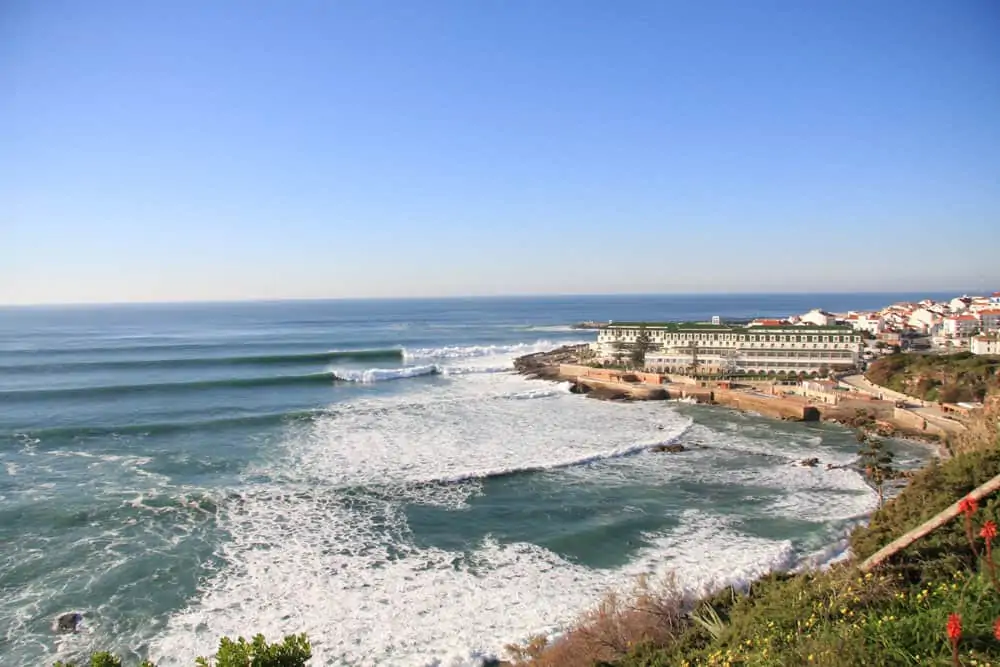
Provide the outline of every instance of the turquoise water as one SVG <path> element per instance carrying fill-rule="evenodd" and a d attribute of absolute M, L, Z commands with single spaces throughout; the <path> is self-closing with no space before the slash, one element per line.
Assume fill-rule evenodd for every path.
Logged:
<path fill-rule="evenodd" d="M 874 496 L 853 471 L 796 466 L 803 457 L 839 464 L 854 460 L 853 436 L 839 427 L 776 422 L 724 410 L 672 403 L 609 404 L 570 394 L 564 386 L 522 379 L 508 371 L 515 355 L 594 337 L 565 325 L 584 319 L 751 317 L 802 312 L 818 304 L 831 310 L 874 307 L 901 298 L 896 295 L 633 297 L 227 304 L 0 309 L 0 652 L 4 665 L 38 665 L 105 647 L 167 665 L 191 664 L 193 656 L 211 652 L 221 634 L 309 632 L 319 665 L 470 665 L 533 633 L 557 631 L 607 588 L 627 585 L 636 574 L 675 571 L 692 590 L 746 580 L 771 568 L 823 562 L 842 554 L 845 531 L 873 508 Z M 82 633 L 56 636 L 50 627 L 57 614 L 76 610 L 85 615 Z M 647 452 L 650 444 L 684 442 L 691 451 L 675 455 Z M 899 444 L 901 458 L 915 463 L 926 452 Z"/>

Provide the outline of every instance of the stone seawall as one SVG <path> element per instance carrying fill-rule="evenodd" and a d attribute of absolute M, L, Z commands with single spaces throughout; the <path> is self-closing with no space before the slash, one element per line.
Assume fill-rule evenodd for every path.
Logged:
<path fill-rule="evenodd" d="M 801 398 L 777 396 L 715 386 L 704 386 L 688 383 L 664 382 L 665 377 L 658 374 L 592 368 L 574 364 L 560 364 L 553 379 L 572 382 L 577 393 L 591 394 L 596 397 L 636 400 L 693 399 L 700 403 L 721 405 L 741 410 L 752 411 L 768 417 L 785 420 L 816 421 L 821 417 L 819 411 Z"/>
<path fill-rule="evenodd" d="M 698 381 L 691 378 L 672 378 L 661 374 L 589 367 L 578 362 L 587 349 L 586 345 L 563 347 L 551 352 L 528 355 L 515 360 L 515 369 L 528 377 L 572 383 L 571 391 L 594 398 L 609 400 L 657 400 L 684 399 L 706 404 L 719 405 L 772 418 L 791 421 L 836 421 L 851 427 L 857 427 L 858 412 L 862 412 L 874 419 L 879 431 L 886 435 L 896 435 L 924 440 L 943 439 L 947 434 L 937 425 L 912 412 L 895 409 L 894 403 L 867 397 L 863 400 L 845 397 L 834 403 L 817 403 L 803 396 L 772 392 L 776 389 L 769 385 L 761 385 L 756 388 L 731 388 L 724 383 Z"/>

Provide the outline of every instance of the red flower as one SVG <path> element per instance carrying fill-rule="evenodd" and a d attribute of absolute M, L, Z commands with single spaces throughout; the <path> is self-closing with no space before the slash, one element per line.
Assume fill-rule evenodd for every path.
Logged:
<path fill-rule="evenodd" d="M 977 511 L 978 507 L 978 502 L 973 496 L 968 496 L 959 502 L 958 509 L 967 516 L 969 517 Z"/>
<path fill-rule="evenodd" d="M 961 615 L 953 613 L 949 615 L 947 622 L 947 635 L 953 644 L 957 642 L 961 635 L 962 630 L 961 621 Z"/>
<path fill-rule="evenodd" d="M 994 625 L 994 636 L 999 642 L 1000 640 L 1000 619 L 997 619 L 997 620 Z"/>
<path fill-rule="evenodd" d="M 983 525 L 980 532 L 980 536 L 988 541 L 994 539 L 997 534 L 997 527 L 994 521 L 986 521 Z"/>

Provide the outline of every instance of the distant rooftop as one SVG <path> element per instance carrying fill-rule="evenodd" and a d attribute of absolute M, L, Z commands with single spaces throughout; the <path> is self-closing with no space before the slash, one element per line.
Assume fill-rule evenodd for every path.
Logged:
<path fill-rule="evenodd" d="M 849 333 L 853 331 L 850 326 L 826 325 L 804 325 L 786 324 L 774 326 L 768 325 L 761 325 L 750 327 L 737 325 L 715 324 L 696 322 L 663 322 L 613 321 L 601 328 L 632 327 L 644 326 L 651 329 L 662 329 L 670 332 L 703 331 L 734 333 L 741 333 L 745 332 L 753 334 L 763 331 L 773 331 L 786 330 L 798 332 L 805 331 L 823 330 L 833 332 L 844 332 Z"/>

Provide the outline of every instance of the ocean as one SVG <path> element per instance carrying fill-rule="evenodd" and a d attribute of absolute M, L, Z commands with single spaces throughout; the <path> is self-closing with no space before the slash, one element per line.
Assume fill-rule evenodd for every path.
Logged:
<path fill-rule="evenodd" d="M 34 667 L 108 648 L 132 660 L 149 657 L 162 667 L 193 664 L 194 657 L 213 652 L 221 635 L 309 633 L 316 665 L 471 666 L 534 634 L 555 634 L 608 589 L 626 587 L 639 575 L 672 572 L 691 591 L 747 581 L 772 569 L 822 564 L 843 556 L 847 531 L 875 507 L 875 496 L 857 473 L 825 465 L 851 463 L 857 447 L 850 432 L 835 425 L 783 423 L 723 409 L 669 402 L 614 404 L 570 394 L 565 385 L 525 379 L 509 371 L 516 355 L 594 339 L 596 333 L 569 328 L 582 320 L 750 318 L 800 313 L 818 305 L 830 310 L 879 307 L 894 301 L 936 295 L 814 295 L 510 298 L 2 308 L 0 320 L 0 650 L 2 665 Z M 81 632 L 54 634 L 52 620 L 67 610 L 84 614 Z M 894 442 L 903 464 L 916 465 L 929 455 L 922 447 Z M 686 444 L 690 450 L 675 455 L 648 451 L 664 441 Z M 810 456 L 822 461 L 816 469 L 797 465 Z"/>

